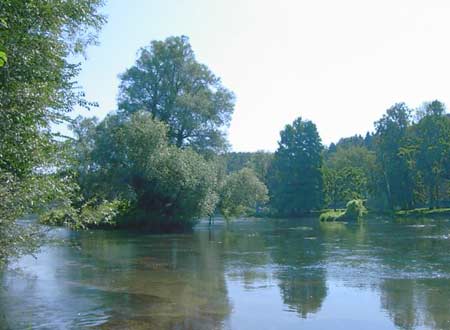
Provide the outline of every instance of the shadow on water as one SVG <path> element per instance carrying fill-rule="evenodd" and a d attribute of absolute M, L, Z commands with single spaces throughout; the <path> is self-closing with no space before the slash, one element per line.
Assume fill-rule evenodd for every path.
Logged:
<path fill-rule="evenodd" d="M 51 233 L 62 242 L 46 246 L 36 258 L 25 257 L 14 263 L 3 273 L 0 283 L 0 329 L 7 329 L 213 329 L 375 329 L 434 329 L 450 329 L 450 221 L 423 219 L 393 221 L 378 217 L 361 223 L 319 223 L 316 219 L 288 220 L 239 220 L 227 225 L 219 221 L 211 228 L 203 222 L 192 233 L 171 235 L 153 235 L 122 231 L 92 231 L 75 233 L 60 228 Z"/>

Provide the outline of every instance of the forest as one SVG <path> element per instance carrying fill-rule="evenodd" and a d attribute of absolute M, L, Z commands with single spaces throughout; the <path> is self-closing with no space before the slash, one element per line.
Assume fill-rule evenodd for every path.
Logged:
<path fill-rule="evenodd" d="M 301 116 L 302 109 L 298 109 L 299 117 L 281 129 L 277 151 L 232 152 L 227 139 L 227 129 L 232 119 L 236 97 L 207 66 L 199 63 L 186 35 L 152 41 L 139 50 L 136 63 L 121 74 L 116 107 L 104 118 L 72 116 L 75 107 L 90 109 L 95 116 L 96 103 L 86 99 L 76 80 L 81 64 L 72 60 L 83 55 L 87 47 L 97 42 L 96 36 L 107 19 L 99 12 L 104 3 L 99 0 L 56 2 L 51 6 L 42 1 L 3 0 L 0 5 L 0 262 L 35 249 L 45 234 L 39 225 L 24 226 L 17 221 L 27 215 L 36 215 L 42 224 L 63 225 L 76 229 L 93 228 L 139 228 L 156 232 L 189 231 L 199 220 L 219 215 L 227 219 L 246 215 L 276 217 L 302 217 L 324 209 L 342 209 L 350 200 L 361 199 L 371 212 L 392 212 L 421 208 L 436 209 L 450 206 L 450 116 L 444 104 L 438 100 L 426 101 L 417 110 L 404 103 L 396 103 L 386 110 L 383 116 L 375 120 L 372 132 L 344 138 L 324 146 L 315 123 Z M 71 129 L 69 134 L 57 133 L 53 127 L 66 124 Z"/>

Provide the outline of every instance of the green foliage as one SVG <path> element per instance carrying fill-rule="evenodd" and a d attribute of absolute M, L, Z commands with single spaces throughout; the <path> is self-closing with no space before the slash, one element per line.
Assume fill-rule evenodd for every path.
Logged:
<path fill-rule="evenodd" d="M 445 115 L 445 108 L 443 104 L 438 101 L 434 101 L 425 105 L 423 112 L 422 117 L 413 129 L 413 142 L 411 148 L 416 161 L 416 167 L 426 189 L 428 200 L 429 208 L 439 207 L 438 203 L 440 199 L 441 192 L 440 188 L 446 180 L 450 178 L 450 118 Z"/>
<path fill-rule="evenodd" d="M 265 185 L 258 178 L 252 169 L 245 168 L 239 171 L 231 173 L 226 179 L 221 190 L 218 208 L 223 216 L 227 219 L 244 215 L 255 210 L 257 204 L 261 204 L 267 202 L 268 198 L 268 191 Z"/>
<path fill-rule="evenodd" d="M 351 199 L 364 197 L 367 183 L 364 173 L 361 169 L 354 167 L 346 167 L 338 169 L 326 168 L 323 169 L 324 190 L 327 202 L 331 204 L 335 210 L 339 204 L 340 204 Z"/>
<path fill-rule="evenodd" d="M 352 200 L 347 203 L 345 212 L 343 216 L 345 219 L 352 220 L 360 220 L 367 212 L 366 208 L 365 208 L 363 200 L 359 199 L 354 199 L 356 200 Z"/>
<path fill-rule="evenodd" d="M 248 166 L 253 155 L 253 153 L 251 152 L 229 152 L 224 154 L 220 155 L 220 157 L 224 162 L 225 169 L 227 174 L 238 171 Z"/>
<path fill-rule="evenodd" d="M 338 221 L 342 219 L 345 213 L 344 211 L 340 211 L 330 210 L 320 214 L 319 220 L 322 222 L 331 222 Z"/>
<path fill-rule="evenodd" d="M 138 226 L 161 230 L 171 230 L 191 227 L 199 218 L 213 213 L 218 200 L 218 177 L 216 164 L 207 160 L 191 149 L 181 149 L 169 144 L 167 136 L 168 128 L 166 124 L 154 119 L 150 113 L 141 110 L 125 118 L 119 115 L 111 115 L 96 126 L 94 122 L 79 120 L 75 127 L 78 137 L 73 146 L 79 158 L 75 166 L 79 183 L 85 199 L 95 197 L 107 200 L 128 200 L 129 206 L 127 211 L 119 217 L 117 225 L 122 226 Z"/>
<path fill-rule="evenodd" d="M 348 144 L 344 145 L 340 144 L 333 153 L 326 155 L 323 170 L 325 199 L 327 203 L 335 209 L 339 205 L 345 205 L 346 202 L 352 199 L 367 198 L 375 192 L 377 183 L 377 175 L 379 171 L 376 162 L 375 154 L 364 146 L 359 145 L 360 139 L 357 145 Z M 346 141 L 344 138 L 340 141 Z"/>
<path fill-rule="evenodd" d="M 168 136 L 171 143 L 179 147 L 190 147 L 203 153 L 223 151 L 226 147 L 226 141 L 223 128 L 229 124 L 234 108 L 234 95 L 221 84 L 220 79 L 213 74 L 206 66 L 197 62 L 187 37 L 170 37 L 163 41 L 154 41 L 147 47 L 141 49 L 136 64 L 121 75 L 121 80 L 119 96 L 119 108 L 124 115 L 128 115 L 143 110 L 150 113 L 157 119 L 167 124 L 169 129 Z"/>
<path fill-rule="evenodd" d="M 255 152 L 230 152 L 219 156 L 221 160 L 223 160 L 227 175 L 228 174 L 238 171 L 244 168 L 251 168 L 255 173 L 259 179 L 267 185 L 268 183 L 268 172 L 273 160 L 274 154 L 270 152 L 262 151 Z"/>
<path fill-rule="evenodd" d="M 5 52 L 1 51 L 0 52 L 0 68 L 4 66 L 6 64 L 7 60 L 7 56 Z"/>
<path fill-rule="evenodd" d="M 349 199 L 367 199 L 368 206 L 381 210 L 410 209 L 414 207 L 427 204 L 429 208 L 440 207 L 439 202 L 448 199 L 450 187 L 450 118 L 446 111 L 444 104 L 438 101 L 426 103 L 412 115 L 412 111 L 403 103 L 395 104 L 375 124 L 376 133 L 372 134 L 368 133 L 364 139 L 359 136 L 341 139 L 337 145 L 330 145 L 329 149 L 324 152 L 324 189 L 327 201 L 331 206 L 336 207 Z"/>
<path fill-rule="evenodd" d="M 78 210 L 72 207 L 65 207 L 53 208 L 40 217 L 40 223 L 48 225 L 66 226 L 75 229 L 80 229 L 96 227 L 106 227 L 116 226 L 119 216 L 124 214 L 129 207 L 128 202 L 119 200 L 105 201 L 98 202 L 94 200 L 91 200 L 81 206 Z"/>
<path fill-rule="evenodd" d="M 211 159 L 212 153 L 224 150 L 226 144 L 224 127 L 229 124 L 234 105 L 234 95 L 222 86 L 219 79 L 205 66 L 198 63 L 186 37 L 172 37 L 162 41 L 155 41 L 141 50 L 136 64 L 121 76 L 118 114 L 110 115 L 99 124 L 96 119 L 77 118 L 71 126 L 76 139 L 68 146 L 74 156 L 71 170 L 75 172 L 84 202 L 90 199 L 129 201 L 128 211 L 119 216 L 118 225 L 148 227 L 152 229 L 171 230 L 191 227 L 199 217 L 213 214 L 219 198 L 218 192 L 223 174 L 217 161 L 206 160 L 197 151 Z M 73 206 L 79 208 L 84 204 L 74 201 Z"/>
<path fill-rule="evenodd" d="M 407 210 L 402 210 L 395 212 L 395 215 L 403 218 L 414 217 L 412 218 L 421 217 L 428 217 L 441 216 L 446 217 L 450 216 L 450 208 L 431 209 L 427 208 L 415 208 L 417 209 Z"/>
<path fill-rule="evenodd" d="M 270 171 L 270 192 L 272 205 L 278 210 L 279 214 L 290 215 L 300 215 L 311 210 L 321 208 L 323 200 L 322 161 L 322 146 L 320 138 L 314 123 L 297 118 L 292 125 L 287 125 L 284 130 L 280 133 L 281 137 Z"/>
<path fill-rule="evenodd" d="M 381 119 L 375 123 L 376 132 L 375 139 L 375 147 L 377 160 L 380 166 L 380 172 L 379 181 L 380 191 L 386 195 L 389 207 L 392 209 L 398 206 L 405 208 L 411 208 L 413 204 L 413 199 L 414 179 L 412 170 L 406 154 L 401 152 L 403 147 L 407 141 L 408 130 L 411 124 L 411 110 L 403 103 L 392 106 Z"/>
<path fill-rule="evenodd" d="M 359 199 L 355 199 L 348 202 L 344 211 L 331 210 L 321 213 L 319 220 L 324 222 L 341 221 L 351 220 L 352 221 L 358 221 L 367 213 L 367 209 L 365 208 L 363 200 Z"/>
<path fill-rule="evenodd" d="M 77 215 L 78 217 L 77 211 L 71 207 L 67 208 L 59 207 L 57 208 L 53 208 L 46 212 L 40 216 L 39 221 L 42 224 L 54 226 L 61 226 L 63 225 L 71 227 L 76 221 Z"/>
<path fill-rule="evenodd" d="M 1 0 L 0 5 L 1 21 L 0 36 L 3 65 L 0 69 L 0 200 L 0 263 L 5 261 L 8 256 L 16 256 L 23 252 L 29 252 L 38 245 L 40 234 L 29 227 L 19 225 L 16 220 L 24 214 L 34 212 L 47 206 L 49 201 L 68 199 L 76 190 L 71 181 L 71 174 L 63 171 L 56 176 L 55 172 L 66 167 L 64 151 L 50 129 L 51 125 L 65 120 L 68 112 L 76 105 L 89 106 L 81 92 L 77 90 L 75 78 L 79 71 L 79 65 L 68 62 L 67 57 L 81 53 L 86 46 L 95 42 L 95 35 L 106 19 L 98 12 L 103 5 L 101 0 L 62 1 L 50 0 L 21 1 L 17 0 Z M 9 56 L 5 65 L 5 54 Z"/>
<path fill-rule="evenodd" d="M 341 138 L 336 145 L 336 148 L 341 149 L 348 149 L 358 147 L 364 147 L 366 146 L 365 139 L 360 135 L 356 135 L 349 137 Z"/>

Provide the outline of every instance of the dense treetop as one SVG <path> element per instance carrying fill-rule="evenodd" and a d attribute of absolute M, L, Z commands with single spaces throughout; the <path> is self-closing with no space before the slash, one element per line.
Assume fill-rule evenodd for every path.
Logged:
<path fill-rule="evenodd" d="M 118 107 L 125 116 L 141 110 L 150 112 L 155 118 L 168 124 L 170 141 L 178 147 L 190 146 L 199 151 L 223 151 L 226 147 L 225 131 L 222 129 L 229 125 L 234 107 L 234 95 L 220 83 L 220 79 L 213 74 L 206 66 L 197 62 L 187 37 L 170 37 L 163 41 L 154 41 L 147 47 L 141 49 L 136 64 L 120 76 L 121 80 Z"/>
<path fill-rule="evenodd" d="M 280 138 L 278 150 L 275 153 L 270 175 L 271 202 L 282 214 L 291 215 L 298 215 L 321 207 L 323 198 L 322 193 L 322 153 L 323 147 L 315 124 L 310 121 L 299 118 L 290 125 L 286 125 L 285 129 L 280 134 Z"/>

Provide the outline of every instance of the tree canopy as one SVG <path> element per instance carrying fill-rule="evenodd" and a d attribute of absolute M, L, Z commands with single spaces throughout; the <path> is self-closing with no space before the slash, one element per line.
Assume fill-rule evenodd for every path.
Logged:
<path fill-rule="evenodd" d="M 256 208 L 258 203 L 260 204 L 265 203 L 268 199 L 268 191 L 265 185 L 258 178 L 252 169 L 244 168 L 236 172 L 231 173 L 226 179 L 221 190 L 220 201 L 218 207 L 222 215 L 227 219 L 243 215 Z"/>
<path fill-rule="evenodd" d="M 206 65 L 198 63 L 187 37 L 170 37 L 163 41 L 152 41 L 149 46 L 141 49 L 136 64 L 120 76 L 121 82 L 119 90 L 119 109 L 125 116 L 141 110 L 149 112 L 157 119 L 167 124 L 169 128 L 169 141 L 179 147 L 191 147 L 197 151 L 204 152 L 216 152 L 225 150 L 227 145 L 224 128 L 229 125 L 234 108 L 234 95 L 220 83 L 220 79 L 211 72 Z"/>
<path fill-rule="evenodd" d="M 270 175 L 271 202 L 281 214 L 294 215 L 298 215 L 321 207 L 323 199 L 322 158 L 322 151 L 323 147 L 315 124 L 309 121 L 298 118 L 290 125 L 286 125 L 285 129 L 280 133 L 279 147 L 275 153 Z"/>

